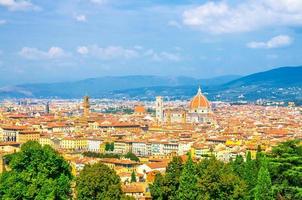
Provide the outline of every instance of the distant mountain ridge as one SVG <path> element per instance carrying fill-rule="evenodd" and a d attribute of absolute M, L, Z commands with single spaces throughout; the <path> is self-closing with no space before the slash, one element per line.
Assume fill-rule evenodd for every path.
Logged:
<path fill-rule="evenodd" d="M 301 86 L 302 84 L 302 66 L 298 67 L 283 67 L 263 72 L 256 73 L 231 81 L 224 86 L 230 87 L 239 86 L 241 86 L 258 85 L 265 86 L 263 85 L 274 87 L 282 87 L 287 86 L 285 87 L 294 86 Z"/>
<path fill-rule="evenodd" d="M 210 79 L 197 79 L 189 77 L 139 76 L 101 77 L 72 82 L 50 83 L 52 84 L 27 84 L 0 88 L 0 98 L 14 97 L 21 98 L 25 97 L 36 98 L 80 98 L 86 94 L 94 98 L 130 98 L 151 100 L 158 95 L 166 96 L 171 98 L 180 99 L 186 99 L 192 97 L 196 92 L 198 85 L 201 85 L 203 91 L 211 101 L 217 100 L 228 101 L 236 101 L 240 100 L 249 101 L 253 101 L 259 99 L 281 100 L 302 102 L 302 66 L 295 67 L 282 67 L 241 77 L 235 75 L 218 77 Z"/>
<path fill-rule="evenodd" d="M 202 88 L 210 100 L 215 101 L 254 101 L 258 99 L 262 99 L 282 101 L 293 101 L 302 103 L 302 65 L 297 67 L 283 67 L 270 70 L 249 75 L 218 85 L 210 85 Z M 197 85 L 188 85 L 184 86 L 180 86 L 172 87 L 164 86 L 132 89 L 115 91 L 114 94 L 117 97 L 122 97 L 137 98 L 141 96 L 147 99 L 154 98 L 154 95 L 173 96 L 178 99 L 186 99 L 191 97 L 196 93 Z"/>
<path fill-rule="evenodd" d="M 89 95 L 93 97 L 102 97 L 109 94 L 113 91 L 118 90 L 124 90 L 136 88 L 146 87 L 169 86 L 169 87 L 187 85 L 217 85 L 222 84 L 240 77 L 236 75 L 223 76 L 210 79 L 197 79 L 183 76 L 177 77 L 153 76 L 140 76 L 109 76 L 97 78 L 92 78 L 78 81 L 70 82 L 51 83 L 31 84 L 27 84 L 19 85 L 11 87 L 6 87 L 0 88 L 0 96 L 5 97 L 25 97 L 48 98 L 58 97 L 61 98 L 80 98 L 84 95 Z"/>

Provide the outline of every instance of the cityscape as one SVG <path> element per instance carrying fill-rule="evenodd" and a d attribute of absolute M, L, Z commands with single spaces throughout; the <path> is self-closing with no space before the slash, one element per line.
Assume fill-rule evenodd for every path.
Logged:
<path fill-rule="evenodd" d="M 195 0 L 168 2 L 164 1 L 110 0 L 65 0 L 61 2 L 20 0 L 0 0 L 0 116 L 0 199 L 9 200 L 53 199 L 104 200 L 237 200 L 302 200 L 302 77 L 301 36 L 302 4 L 300 0 L 219 1 Z M 270 37 L 267 41 L 259 40 Z"/>

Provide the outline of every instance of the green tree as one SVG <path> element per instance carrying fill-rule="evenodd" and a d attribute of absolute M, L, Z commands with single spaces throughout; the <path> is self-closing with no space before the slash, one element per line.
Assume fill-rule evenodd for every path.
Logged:
<path fill-rule="evenodd" d="M 79 200 L 88 200 L 92 199 L 101 200 L 113 200 L 111 199 L 118 200 L 123 198 L 120 181 L 120 178 L 116 175 L 115 171 L 111 169 L 107 166 L 100 163 L 92 165 L 86 165 L 79 175 L 76 180 L 76 184 L 77 198 Z"/>
<path fill-rule="evenodd" d="M 136 179 L 136 175 L 134 169 L 131 174 L 131 182 L 136 182 L 137 180 Z"/>
<path fill-rule="evenodd" d="M 43 147 L 38 142 L 28 142 L 23 144 L 20 152 L 9 155 L 9 166 L 11 170 L 2 174 L 0 178 L 0 199 L 48 199 L 69 199 L 71 195 L 71 189 L 70 184 L 72 177 L 69 164 L 53 149 L 47 145 Z"/>
<path fill-rule="evenodd" d="M 262 161 L 263 163 L 259 171 L 258 175 L 257 184 L 255 188 L 255 200 L 273 200 L 272 187 L 270 175 L 268 170 L 266 161 Z"/>
<path fill-rule="evenodd" d="M 140 161 L 138 157 L 133 153 L 132 152 L 128 152 L 125 156 L 125 158 L 127 158 L 133 161 L 139 162 Z"/>
<path fill-rule="evenodd" d="M 168 164 L 164 181 L 165 188 L 166 186 L 165 192 L 169 200 L 172 200 L 177 198 L 177 191 L 179 187 L 180 182 L 180 178 L 182 173 L 183 166 L 181 157 L 173 157 L 172 161 Z"/>
<path fill-rule="evenodd" d="M 179 181 L 182 171 L 182 159 L 179 157 L 173 157 L 172 161 L 169 163 L 166 169 L 166 173 L 163 177 L 160 173 L 156 175 L 154 183 L 151 188 L 151 194 L 153 199 L 163 200 L 164 199 L 171 200 L 176 199 L 177 195 L 177 191 L 179 186 Z"/>
<path fill-rule="evenodd" d="M 244 163 L 244 167 L 243 178 L 245 181 L 247 185 L 249 192 L 249 198 L 252 198 L 254 190 L 253 192 L 253 190 L 255 187 L 257 182 L 257 178 L 258 170 L 256 165 L 256 161 L 251 159 L 251 153 L 249 150 L 246 157 L 246 162 Z"/>
<path fill-rule="evenodd" d="M 246 185 L 244 181 L 232 170 L 231 166 L 222 162 L 217 160 L 214 156 L 210 158 L 202 161 L 198 165 L 198 178 L 197 187 L 198 199 L 212 200 L 213 199 L 221 200 L 234 199 L 243 199 L 246 195 Z"/>
<path fill-rule="evenodd" d="M 105 146 L 105 150 L 108 151 L 114 151 L 114 142 L 110 143 L 106 143 Z"/>
<path fill-rule="evenodd" d="M 177 199 L 184 200 L 195 200 L 197 196 L 196 187 L 197 179 L 196 172 L 196 168 L 194 162 L 193 163 L 190 153 L 188 156 L 188 159 L 184 165 L 180 178 L 179 183 L 179 187 L 177 193 Z"/>
<path fill-rule="evenodd" d="M 166 194 L 164 192 L 164 177 L 159 173 L 158 172 L 155 176 L 155 180 L 154 180 L 153 184 L 150 185 L 150 191 L 153 199 L 156 200 L 163 200 L 167 199 Z"/>
<path fill-rule="evenodd" d="M 242 178 L 244 173 L 244 160 L 242 156 L 241 155 L 237 155 L 234 161 L 230 162 L 230 164 L 236 174 Z"/>
<path fill-rule="evenodd" d="M 292 140 L 280 144 L 272 149 L 272 153 L 268 154 L 269 162 L 269 171 L 270 171 L 273 189 L 279 199 L 302 199 L 302 146 L 300 141 L 296 140 Z"/>

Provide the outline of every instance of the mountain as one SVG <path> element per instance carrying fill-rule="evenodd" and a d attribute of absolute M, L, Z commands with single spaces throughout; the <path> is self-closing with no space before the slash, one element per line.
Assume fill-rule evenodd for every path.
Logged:
<path fill-rule="evenodd" d="M 252 74 L 229 82 L 223 85 L 216 89 L 216 93 L 225 97 L 225 99 L 233 100 L 237 99 L 250 100 L 264 99 L 290 101 L 302 101 L 302 66 L 295 67 L 284 67 L 278 68 L 263 72 Z"/>
<path fill-rule="evenodd" d="M 80 98 L 86 94 L 94 98 L 131 98 L 151 100 L 158 95 L 166 96 L 173 99 L 187 99 L 191 97 L 196 93 L 198 85 L 201 85 L 203 91 L 210 100 L 235 101 L 243 100 L 246 101 L 253 101 L 259 99 L 277 100 L 302 102 L 302 65 L 295 67 L 282 67 L 242 77 L 232 75 L 228 76 L 217 77 L 210 79 L 197 79 L 183 76 L 177 77 L 153 76 L 123 76 L 115 77 L 111 76 L 87 79 L 73 82 L 47 83 L 35 84 L 27 84 L 0 88 L 0 98 L 21 98 L 25 97 L 38 98 Z"/>
<path fill-rule="evenodd" d="M 222 84 L 213 85 L 207 85 L 201 88 L 210 100 L 235 101 L 243 100 L 244 101 L 254 101 L 258 99 L 262 99 L 282 101 L 293 101 L 302 103 L 302 66 L 297 67 L 283 67 L 242 77 Z M 123 90 L 116 90 L 112 95 L 116 97 L 123 97 L 134 98 L 143 97 L 147 99 L 152 99 L 155 95 L 169 96 L 176 99 L 186 99 L 191 97 L 196 93 L 197 85 L 190 85 L 172 87 L 168 86 L 148 87 Z"/>
<path fill-rule="evenodd" d="M 302 86 L 302 66 L 298 66 L 300 67 L 283 67 L 263 72 L 252 74 L 235 80 L 228 82 L 230 83 L 225 84 L 226 87 L 231 88 L 248 86 L 255 85 L 263 87 L 285 87 L 298 86 Z"/>
<path fill-rule="evenodd" d="M 85 95 L 89 95 L 93 97 L 102 97 L 106 96 L 111 95 L 113 91 L 118 90 L 126 90 L 136 88 L 143 88 L 164 86 L 167 87 L 173 87 L 187 85 L 219 85 L 235 79 L 241 77 L 236 75 L 231 75 L 227 76 L 216 77 L 211 79 L 197 79 L 183 76 L 177 77 L 151 76 L 123 76 L 115 77 L 111 76 L 96 78 L 87 79 L 73 82 L 48 83 L 34 84 L 27 84 L 0 88 L 0 97 L 4 98 L 11 97 L 18 97 L 16 98 L 24 97 L 47 98 L 52 98 L 56 97 L 61 98 L 79 98 Z"/>

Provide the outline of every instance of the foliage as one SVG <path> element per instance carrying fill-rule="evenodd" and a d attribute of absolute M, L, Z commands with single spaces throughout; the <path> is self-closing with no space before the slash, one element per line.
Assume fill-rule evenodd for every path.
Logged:
<path fill-rule="evenodd" d="M 137 180 L 136 181 L 136 176 L 135 171 L 132 171 L 131 176 L 131 182 L 136 182 Z"/>
<path fill-rule="evenodd" d="M 104 153 L 90 152 L 85 152 L 84 151 L 83 156 L 89 157 L 100 158 L 115 158 L 119 159 L 121 156 L 118 154 L 108 153 L 102 154 Z"/>
<path fill-rule="evenodd" d="M 152 197 L 155 200 L 163 200 L 167 199 L 167 197 L 164 191 L 164 177 L 159 173 L 158 172 L 155 176 L 155 180 L 154 180 L 153 184 L 150 185 L 150 189 Z"/>
<path fill-rule="evenodd" d="M 124 197 L 123 196 L 121 188 L 120 179 L 116 174 L 115 171 L 111 169 L 107 166 L 100 163 L 92 165 L 86 165 L 79 175 L 76 180 L 76 186 L 77 196 L 78 200 L 88 200 L 92 199 L 101 200 L 109 200 L 114 199 L 118 200 Z"/>
<path fill-rule="evenodd" d="M 106 113 L 115 114 L 120 113 L 129 114 L 133 114 L 134 112 L 134 110 L 130 108 L 121 107 L 119 108 L 115 108 L 112 107 L 108 108 L 106 110 L 102 111 L 102 113 Z"/>
<path fill-rule="evenodd" d="M 215 157 L 211 157 L 211 158 L 204 160 L 198 164 L 197 170 L 198 174 L 197 190 L 198 192 L 198 199 L 215 199 L 219 200 L 228 199 L 243 199 L 246 195 L 246 185 L 244 181 L 232 170 L 231 166 L 219 161 Z"/>
<path fill-rule="evenodd" d="M 177 193 L 177 199 L 180 199 L 195 200 L 197 196 L 196 188 L 197 178 L 196 171 L 196 167 L 192 160 L 191 155 L 190 156 L 189 154 L 188 159 L 184 165 L 180 178 L 179 183 L 179 187 Z"/>
<path fill-rule="evenodd" d="M 105 146 L 105 150 L 108 151 L 114 151 L 114 142 L 110 143 L 106 143 Z"/>
<path fill-rule="evenodd" d="M 180 157 L 174 157 L 170 163 L 168 165 L 166 170 L 165 181 L 165 185 L 167 189 L 165 191 L 166 195 L 167 195 L 169 200 L 172 200 L 177 198 L 177 192 L 179 187 L 181 174 L 182 174 L 183 167 L 182 160 Z"/>
<path fill-rule="evenodd" d="M 296 140 L 291 140 L 293 141 L 288 141 L 281 144 L 277 146 L 272 149 L 272 153 L 268 155 L 269 159 L 269 171 L 270 171 L 273 188 L 278 198 L 283 199 L 302 199 L 302 146 L 300 141 Z"/>
<path fill-rule="evenodd" d="M 11 171 L 5 172 L 0 176 L 0 199 L 69 199 L 71 195 L 71 191 L 70 184 L 72 177 L 69 164 L 53 149 L 47 145 L 43 147 L 38 142 L 28 142 L 23 144 L 20 152 L 10 155 L 8 160 Z"/>
<path fill-rule="evenodd" d="M 179 187 L 179 181 L 182 171 L 183 166 L 182 163 L 182 159 L 179 157 L 174 157 L 167 167 L 165 176 L 164 177 L 160 174 L 156 174 L 155 180 L 153 184 L 150 188 L 152 196 L 155 199 L 167 199 L 171 200 L 176 199 L 177 195 L 177 191 Z"/>
<path fill-rule="evenodd" d="M 133 161 L 139 162 L 140 161 L 138 157 L 133 153 L 132 152 L 128 152 L 124 157 L 129 159 Z"/>
<path fill-rule="evenodd" d="M 257 180 L 257 184 L 255 188 L 255 200 L 273 200 L 272 187 L 270 175 L 268 170 L 266 160 L 263 160 L 262 163 L 263 163 L 259 171 Z"/>

